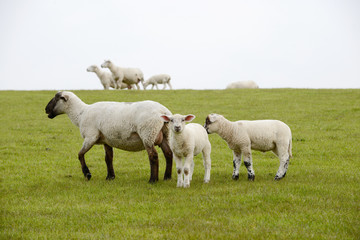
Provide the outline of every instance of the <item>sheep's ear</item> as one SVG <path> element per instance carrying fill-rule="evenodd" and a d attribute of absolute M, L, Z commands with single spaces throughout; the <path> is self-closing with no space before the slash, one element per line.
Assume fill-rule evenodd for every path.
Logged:
<path fill-rule="evenodd" d="M 65 102 L 68 101 L 69 97 L 69 95 L 65 94 L 63 94 L 60 98 L 64 100 Z"/>
<path fill-rule="evenodd" d="M 208 117 L 211 123 L 216 121 L 217 119 L 217 115 L 215 114 L 212 114 L 208 115 Z"/>
<path fill-rule="evenodd" d="M 194 118 L 195 120 L 195 115 L 190 114 L 186 116 L 185 117 L 185 121 L 187 122 L 191 122 Z"/>
<path fill-rule="evenodd" d="M 164 115 L 159 116 L 163 119 L 163 121 L 167 123 L 171 120 L 169 116 L 165 115 Z"/>

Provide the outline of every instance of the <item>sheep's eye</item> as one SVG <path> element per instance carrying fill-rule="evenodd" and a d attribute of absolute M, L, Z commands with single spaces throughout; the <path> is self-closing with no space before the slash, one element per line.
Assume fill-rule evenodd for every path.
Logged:
<path fill-rule="evenodd" d="M 170 122 L 174 122 L 173 118 L 172 120 L 171 118 Z"/>
<path fill-rule="evenodd" d="M 182 119 L 182 122 L 186 121 L 184 120 L 186 119 Z"/>

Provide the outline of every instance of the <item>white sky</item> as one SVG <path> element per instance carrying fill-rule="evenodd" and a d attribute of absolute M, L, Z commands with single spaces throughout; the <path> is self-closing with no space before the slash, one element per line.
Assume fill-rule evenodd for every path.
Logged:
<path fill-rule="evenodd" d="M 262 88 L 360 88 L 360 1 L 354 0 L 186 0 L 179 1 L 163 0 L 98 0 L 0 0 L 0 89 L 28 90 L 49 89 L 57 90 L 72 89 L 102 89 L 100 82 L 94 73 L 87 72 L 86 68 L 93 64 L 101 65 L 104 59 L 109 59 L 121 67 L 139 67 L 143 72 L 146 79 L 155 74 L 168 72 L 172 77 L 172 84 L 175 89 L 223 89 L 231 82 L 242 80 L 254 80 Z"/>

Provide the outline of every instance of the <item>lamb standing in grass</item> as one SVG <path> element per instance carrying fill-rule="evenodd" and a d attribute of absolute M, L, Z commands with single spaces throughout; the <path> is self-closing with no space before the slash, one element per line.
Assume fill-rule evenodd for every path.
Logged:
<path fill-rule="evenodd" d="M 190 122 L 196 117 L 193 115 L 188 115 L 184 116 L 177 114 L 173 115 L 162 115 L 163 120 L 170 123 L 170 147 L 173 153 L 174 160 L 175 158 L 178 177 L 177 183 L 177 187 L 190 187 L 190 182 L 192 178 L 194 167 L 193 157 L 202 152 L 204 168 L 205 168 L 204 182 L 208 183 L 210 180 L 211 160 L 210 156 L 211 150 L 211 145 L 209 141 L 208 136 L 204 128 L 200 124 L 192 123 L 185 125 L 185 122 Z M 182 162 L 182 158 L 185 158 L 184 163 Z"/>
<path fill-rule="evenodd" d="M 133 102 L 98 102 L 90 105 L 86 104 L 72 92 L 58 92 L 53 99 L 51 99 L 45 109 L 46 112 L 51 119 L 61 114 L 67 114 L 73 124 L 79 127 L 81 135 L 84 139 L 83 145 L 78 155 L 84 176 L 90 181 L 91 174 L 85 162 L 84 156 L 91 148 L 94 144 L 103 144 L 105 151 L 105 159 L 107 166 L 108 174 L 106 179 L 110 180 L 115 178 L 113 166 L 113 147 L 128 151 L 136 151 L 147 150 L 149 158 L 151 170 L 150 182 L 158 181 L 158 170 L 159 168 L 158 155 L 154 145 L 160 146 L 166 159 L 166 169 L 164 179 L 170 179 L 172 170 L 172 153 L 168 143 L 168 124 L 164 124 L 160 116 L 166 114 L 172 114 L 169 110 L 159 103 L 151 101 Z"/>
<path fill-rule="evenodd" d="M 124 83 L 128 85 L 129 89 L 131 88 L 131 85 L 135 84 L 138 90 L 140 90 L 139 83 L 139 82 L 143 82 L 144 80 L 143 74 L 141 70 L 137 68 L 124 68 L 117 66 L 110 61 L 111 60 L 107 60 L 100 66 L 103 68 L 107 68 L 111 71 L 114 76 L 114 78 L 118 85 L 120 85 L 120 83 Z"/>
<path fill-rule="evenodd" d="M 151 90 L 152 89 L 153 91 L 154 85 L 158 91 L 158 84 L 163 84 L 163 91 L 166 87 L 166 83 L 168 85 L 171 90 L 172 90 L 172 87 L 170 83 L 171 78 L 170 75 L 166 74 L 159 74 L 151 77 L 146 81 L 143 84 L 144 90 L 145 90 L 147 86 L 151 84 L 152 86 Z"/>
<path fill-rule="evenodd" d="M 215 114 L 211 114 L 206 117 L 205 128 L 208 133 L 216 133 L 227 142 L 229 147 L 233 152 L 234 159 L 233 161 L 234 169 L 232 178 L 236 180 L 239 178 L 239 169 L 241 162 L 241 157 L 243 154 L 244 160 L 244 164 L 248 171 L 248 180 L 254 180 L 255 174 L 252 164 L 252 160 L 251 149 L 265 152 L 266 151 L 272 151 L 280 158 L 280 165 L 274 180 L 279 180 L 285 176 L 289 165 L 289 160 L 292 155 L 291 149 L 292 147 L 292 136 L 290 128 L 283 122 L 276 120 L 239 121 L 235 122 L 232 122 L 228 120 L 221 115 Z"/>

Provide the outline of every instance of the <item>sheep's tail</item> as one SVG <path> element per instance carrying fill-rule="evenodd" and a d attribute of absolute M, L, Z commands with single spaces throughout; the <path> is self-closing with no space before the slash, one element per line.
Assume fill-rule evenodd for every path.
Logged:
<path fill-rule="evenodd" d="M 292 156 L 292 136 L 289 141 L 289 145 L 288 150 L 289 158 L 293 157 Z"/>

